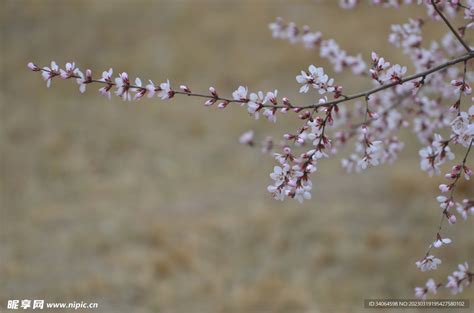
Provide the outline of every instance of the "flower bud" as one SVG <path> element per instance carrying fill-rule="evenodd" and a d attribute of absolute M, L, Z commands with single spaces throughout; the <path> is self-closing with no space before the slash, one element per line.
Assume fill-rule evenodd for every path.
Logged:
<path fill-rule="evenodd" d="M 209 87 L 209 90 L 211 94 L 215 97 L 218 97 L 216 90 L 214 87 Z"/>
<path fill-rule="evenodd" d="M 213 105 L 216 101 L 216 99 L 212 98 L 210 99 L 208 99 L 204 104 L 205 106 L 209 106 Z"/>
<path fill-rule="evenodd" d="M 191 90 L 185 85 L 181 85 L 180 88 L 183 92 L 190 93 L 191 93 Z"/>
<path fill-rule="evenodd" d="M 473 174 L 473 173 L 472 169 L 467 166 L 464 166 L 463 169 L 464 169 L 465 177 L 468 181 L 470 178 Z"/>
<path fill-rule="evenodd" d="M 453 213 L 448 219 L 449 223 L 451 224 L 455 224 L 456 220 L 456 217 Z"/>
<path fill-rule="evenodd" d="M 219 103 L 217 107 L 220 109 L 222 109 L 226 108 L 229 103 L 228 101 L 224 101 L 220 103 Z"/>
<path fill-rule="evenodd" d="M 449 187 L 448 185 L 444 184 L 440 184 L 439 187 L 440 191 L 443 192 L 448 192 L 450 188 Z"/>

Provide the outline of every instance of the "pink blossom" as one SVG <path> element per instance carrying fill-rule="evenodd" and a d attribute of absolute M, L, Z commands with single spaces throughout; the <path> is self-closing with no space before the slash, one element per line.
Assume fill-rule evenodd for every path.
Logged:
<path fill-rule="evenodd" d="M 111 90 L 113 86 L 112 76 L 113 74 L 113 70 L 111 67 L 108 71 L 104 71 L 102 74 L 101 78 L 99 80 L 105 83 L 106 84 L 105 86 L 100 88 L 99 91 L 102 95 L 107 96 L 110 100 L 111 96 Z"/>
<path fill-rule="evenodd" d="M 41 68 L 37 66 L 37 65 L 32 62 L 29 62 L 27 65 L 28 68 L 33 71 L 41 71 Z"/>
<path fill-rule="evenodd" d="M 65 66 L 65 70 L 61 69 L 60 70 L 60 75 L 62 79 L 67 79 L 71 77 L 75 76 L 75 64 L 74 62 L 70 63 L 68 61 Z"/>

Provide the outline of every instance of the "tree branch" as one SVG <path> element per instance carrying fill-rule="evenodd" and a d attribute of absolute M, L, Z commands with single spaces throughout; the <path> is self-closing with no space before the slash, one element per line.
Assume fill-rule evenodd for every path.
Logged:
<path fill-rule="evenodd" d="M 452 60 L 444 63 L 432 68 L 407 77 L 402 79 L 398 82 L 395 82 L 385 85 L 363 92 L 361 92 L 347 96 L 343 99 L 337 99 L 326 103 L 320 104 L 315 104 L 304 107 L 300 107 L 304 109 L 308 108 L 327 107 L 336 104 L 363 97 L 368 97 L 373 94 L 386 89 L 414 80 L 418 78 L 422 78 L 451 66 L 474 58 L 474 51 L 470 51 L 470 52 Z"/>
<path fill-rule="evenodd" d="M 448 27 L 450 28 L 451 32 L 455 35 L 458 40 L 464 47 L 467 51 L 467 52 L 471 52 L 473 51 L 467 44 L 460 35 L 454 28 L 449 21 L 440 10 L 437 5 L 436 2 L 438 0 L 431 0 L 431 3 L 436 11 L 440 16 Z"/>
<path fill-rule="evenodd" d="M 329 107 L 333 105 L 364 97 L 368 97 L 371 95 L 386 89 L 420 78 L 424 78 L 431 74 L 442 70 L 456 64 L 467 61 L 474 58 L 474 51 L 469 52 L 449 61 L 441 64 L 432 68 L 404 78 L 396 82 L 380 86 L 370 90 L 357 93 L 350 95 L 324 103 L 320 103 L 303 106 L 291 105 L 280 105 L 266 104 L 261 107 L 276 108 L 274 109 L 286 108 L 302 110 L 303 109 L 317 109 L 321 107 Z M 199 97 L 209 99 L 214 99 L 217 101 L 223 101 L 229 103 L 247 103 L 249 100 L 238 100 L 212 95 L 179 91 L 173 91 L 175 95 L 185 95 L 193 97 Z M 97 79 L 93 79 L 88 83 L 97 83 L 106 85 L 115 86 L 115 82 L 107 82 Z M 48 72 L 54 74 L 52 77 L 59 76 L 59 73 L 40 67 L 36 71 Z M 129 88 L 140 90 L 145 88 L 133 84 L 129 84 Z M 81 78 L 77 75 L 72 75 L 68 78 Z"/>

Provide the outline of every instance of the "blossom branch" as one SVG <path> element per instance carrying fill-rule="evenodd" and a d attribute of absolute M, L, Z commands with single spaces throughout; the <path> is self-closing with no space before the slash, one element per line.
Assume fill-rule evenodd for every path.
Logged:
<path fill-rule="evenodd" d="M 473 50 L 467 44 L 463 39 L 459 33 L 457 32 L 449 21 L 444 15 L 439 8 L 438 9 L 437 2 L 440 0 L 431 0 L 431 3 L 436 11 L 445 23 L 449 28 L 454 35 L 455 35 L 458 40 L 468 52 L 472 52 Z"/>
<path fill-rule="evenodd" d="M 291 43 L 302 43 L 307 49 L 319 48 L 320 57 L 328 60 L 331 64 L 335 72 L 342 72 L 343 69 L 350 68 L 355 75 L 367 76 L 366 69 L 367 66 L 359 53 L 357 56 L 350 55 L 338 45 L 338 43 L 333 39 L 323 39 L 321 32 L 312 32 L 308 26 L 303 26 L 301 30 L 292 22 L 285 24 L 282 18 L 278 17 L 275 22 L 269 23 L 269 28 L 272 33 L 272 37 L 280 39 L 287 40 Z"/>
<path fill-rule="evenodd" d="M 30 62 L 27 66 L 33 71 L 39 71 L 47 74 L 42 76 L 47 80 L 50 80 L 56 76 L 60 76 L 64 79 L 74 78 L 77 79 L 79 84 L 87 84 L 94 83 L 103 84 L 112 87 L 121 87 L 125 83 L 127 90 L 134 90 L 138 92 L 143 92 L 142 96 L 147 92 L 151 93 L 152 92 L 162 91 L 163 88 L 156 86 L 144 87 L 140 85 L 132 84 L 128 82 L 128 75 L 125 73 L 121 73 L 122 83 L 114 82 L 111 79 L 112 70 L 109 70 L 110 74 L 106 80 L 105 78 L 99 79 L 90 77 L 86 81 L 77 68 L 71 69 L 67 69 L 68 65 L 66 65 L 66 71 L 55 69 L 55 63 L 53 60 L 51 68 L 47 67 L 40 67 L 35 64 Z M 194 97 L 199 97 L 217 101 L 222 101 L 228 104 L 231 103 L 245 103 L 245 100 L 235 99 L 230 99 L 216 95 L 218 94 L 211 91 L 214 87 L 210 87 L 211 94 L 209 95 L 197 93 L 194 93 L 187 87 L 182 84 L 181 89 L 183 91 L 173 90 L 168 85 L 168 98 L 172 98 L 176 95 L 184 95 Z M 62 76 L 60 71 L 67 73 Z M 48 81 L 48 88 L 51 83 Z M 72 65 L 73 63 L 67 63 Z M 67 74 L 69 70 L 70 74 Z M 122 74 L 126 74 L 123 77 Z"/>
<path fill-rule="evenodd" d="M 429 69 L 384 85 L 365 91 L 345 96 L 326 102 L 303 106 L 293 105 L 287 102 L 283 105 L 268 104 L 262 104 L 261 107 L 266 107 L 278 109 L 294 109 L 298 110 L 325 107 L 329 107 L 333 105 L 364 97 L 366 98 L 373 94 L 419 78 L 423 78 L 433 73 L 438 72 L 449 67 L 462 62 L 466 62 L 474 58 L 474 51 L 469 52 L 454 59 L 438 65 Z M 169 84 L 167 84 L 168 91 L 166 99 L 171 98 L 175 95 L 184 95 L 209 99 L 213 103 L 217 101 L 223 101 L 221 107 L 225 107 L 230 103 L 239 103 L 243 104 L 250 101 L 247 99 L 232 99 L 219 96 L 216 94 L 209 95 L 197 93 L 193 93 L 184 86 L 183 91 L 171 90 Z M 76 73 L 72 73 L 62 78 L 75 78 L 79 80 L 78 83 L 86 84 L 95 83 L 107 85 L 108 87 L 117 86 L 117 82 L 114 83 L 109 76 L 109 80 L 103 79 L 95 79 L 91 77 L 85 79 Z M 43 77 L 48 80 L 48 87 L 52 78 L 62 75 L 58 69 L 51 69 L 47 67 L 40 67 L 30 62 L 28 66 L 31 70 L 46 73 Z M 159 86 L 155 86 L 154 90 L 141 86 L 128 83 L 128 74 L 125 83 L 128 92 L 129 89 L 142 91 L 142 96 L 148 91 L 156 92 L 163 90 Z"/>
<path fill-rule="evenodd" d="M 446 175 L 446 177 L 454 180 L 448 185 L 442 184 L 440 187 L 441 191 L 450 191 L 449 197 L 439 196 L 437 199 L 440 204 L 441 208 L 443 209 L 441 219 L 439 224 L 435 242 L 429 246 L 426 256 L 428 256 L 433 246 L 437 248 L 441 246 L 444 243 L 450 243 L 450 240 L 444 239 L 441 238 L 440 233 L 442 229 L 444 220 L 447 218 L 451 224 L 454 224 L 456 220 L 455 216 L 449 213 L 449 209 L 454 205 L 454 196 L 455 188 L 464 171 L 466 179 L 469 179 L 473 172 L 466 166 L 467 159 L 471 150 L 473 144 L 473 140 L 471 140 L 463 159 L 461 163 L 453 167 L 452 171 Z M 450 140 L 454 139 L 454 137 L 446 142 L 446 146 Z"/>
<path fill-rule="evenodd" d="M 292 198 L 302 201 L 310 199 L 312 186 L 311 175 L 316 172 L 320 159 L 336 154 L 337 150 L 354 137 L 354 150 L 347 159 L 341 159 L 342 167 L 349 172 L 362 170 L 394 161 L 405 145 L 396 136 L 402 128 L 413 126 L 413 131 L 424 146 L 419 152 L 421 158 L 420 167 L 430 175 L 441 173 L 440 166 L 456 157 L 450 148 L 454 145 L 460 145 L 466 148 L 466 153 L 461 163 L 454 166 L 446 176 L 451 182 L 439 186 L 440 190 L 448 196 L 437 196 L 442 212 L 435 240 L 429 247 L 423 259 L 415 263 L 422 271 L 435 269 L 442 261 L 430 254 L 432 248 L 451 243 L 450 239 L 441 237 L 444 219 L 453 224 L 457 218 L 449 209 L 456 205 L 459 213 L 465 220 L 469 214 L 474 215 L 474 200 L 463 199 L 462 205 L 454 201 L 454 192 L 462 175 L 467 180 L 473 175 L 466 163 L 474 141 L 474 104 L 467 108 L 461 107 L 462 96 L 472 94 L 470 84 L 474 76 L 468 67 L 474 56 L 474 52 L 463 38 L 465 31 L 474 28 L 474 0 L 470 0 L 464 5 L 457 0 L 425 0 L 415 2 L 426 7 L 430 18 L 439 19 L 438 14 L 450 29 L 440 42 L 434 40 L 427 48 L 423 43 L 422 28 L 427 20 L 423 18 L 411 19 L 406 23 L 392 26 L 388 41 L 401 50 L 412 62 L 416 73 L 406 77 L 407 67 L 398 64 L 392 65 L 372 51 L 371 64 L 366 64 L 361 55 L 350 55 L 332 39 L 323 39 L 320 32 L 311 32 L 308 27 L 303 27 L 301 32 L 294 23 L 284 24 L 281 19 L 269 25 L 274 37 L 302 43 L 311 48 L 318 48 L 321 57 L 328 60 L 336 73 L 348 68 L 356 75 L 371 79 L 372 89 L 349 94 L 328 75 L 323 68 L 312 65 L 295 78 L 300 85 L 299 93 L 306 93 L 312 88 L 320 95 L 307 105 L 293 105 L 287 97 L 277 99 L 277 90 L 265 93 L 261 91 L 250 93 L 247 87 L 239 86 L 230 97 L 221 96 L 214 87 L 209 87 L 209 93 L 196 93 L 183 84 L 176 89 L 172 88 L 169 81 L 156 85 L 151 81 L 144 85 L 139 77 L 132 82 L 125 71 L 112 78 L 113 69 L 103 72 L 100 78 L 94 78 L 90 69 L 83 72 L 72 63 L 67 63 L 64 69 L 51 61 L 51 67 L 40 67 L 30 62 L 27 66 L 32 70 L 41 73 L 49 88 L 54 78 L 75 79 L 82 93 L 90 83 L 100 85 L 99 93 L 111 98 L 112 92 L 124 100 L 138 100 L 156 95 L 164 101 L 180 95 L 205 99 L 204 105 L 225 108 L 232 103 L 244 104 L 249 113 L 256 118 L 262 115 L 272 122 L 276 122 L 278 113 L 294 112 L 303 123 L 294 134 L 285 133 L 281 141 L 275 144 L 271 138 L 262 142 L 262 151 L 268 152 L 276 145 L 283 150 L 273 155 L 278 164 L 270 175 L 273 182 L 267 189 L 277 201 Z M 465 262 L 449 277 L 446 286 L 454 292 L 459 292 L 472 281 L 473 276 Z M 417 296 L 425 297 L 428 292 L 434 293 L 444 284 L 437 284 L 431 278 L 424 287 L 415 289 Z M 462 9 L 468 23 L 456 31 L 447 18 L 455 17 Z M 416 3 L 412 0 L 400 1 L 369 0 L 374 4 L 386 7 L 398 7 L 403 4 Z M 253 131 L 248 131 L 239 138 L 240 143 L 255 146 Z M 362 1 L 352 0 L 340 0 L 341 6 L 348 9 L 353 8 Z M 448 130 L 451 134 L 444 140 L 437 130 Z M 341 104 L 352 101 L 351 110 Z M 464 67 L 462 73 L 458 65 L 462 63 Z"/>
<path fill-rule="evenodd" d="M 454 59 L 429 69 L 401 79 L 395 82 L 390 83 L 370 90 L 349 95 L 342 99 L 338 99 L 322 104 L 315 104 L 300 108 L 306 108 L 325 107 L 344 102 L 364 97 L 368 97 L 371 95 L 379 92 L 405 83 L 416 79 L 426 77 L 429 75 L 447 68 L 456 64 L 464 62 L 474 58 L 474 51 L 470 51 L 469 53 L 465 54 Z"/>
<path fill-rule="evenodd" d="M 452 242 L 450 238 L 442 238 L 440 234 L 443 226 L 444 220 L 448 220 L 451 225 L 457 221 L 455 216 L 448 211 L 454 204 L 454 192 L 457 184 L 463 173 L 466 179 L 469 179 L 473 171 L 466 167 L 466 163 L 472 147 L 474 139 L 471 139 L 470 143 L 467 149 L 461 164 L 454 166 L 451 172 L 445 176 L 453 181 L 450 185 L 440 184 L 441 191 L 450 191 L 449 198 L 444 196 L 440 196 L 436 199 L 440 202 L 440 206 L 443 210 L 436 235 L 436 241 L 429 246 L 424 258 L 416 262 L 417 267 L 422 271 L 435 270 L 440 263 L 441 265 L 441 260 L 429 254 L 433 247 L 437 248 Z M 463 286 L 468 286 L 472 283 L 473 273 L 468 270 L 467 262 L 459 265 L 460 271 L 455 271 L 452 275 L 448 277 L 448 281 L 445 287 L 450 289 L 455 294 L 462 291 Z M 433 279 L 429 279 L 425 287 L 415 287 L 415 294 L 419 297 L 424 299 L 429 292 L 436 294 L 437 290 L 444 284 L 436 284 Z M 462 212 L 467 215 L 466 211 L 474 205 L 467 200 L 466 207 L 461 207 Z M 449 143 L 451 139 L 447 141 Z"/>
<path fill-rule="evenodd" d="M 438 290 L 442 287 L 444 287 L 451 290 L 451 293 L 454 295 L 463 291 L 464 287 L 467 287 L 471 285 L 474 277 L 474 273 L 469 270 L 469 266 L 467 262 L 458 265 L 458 270 L 453 272 L 452 274 L 448 276 L 446 284 L 440 283 L 436 283 L 433 279 L 429 279 L 426 283 L 424 287 L 415 287 L 415 294 L 418 298 L 425 299 L 427 298 L 428 293 L 436 294 Z"/>

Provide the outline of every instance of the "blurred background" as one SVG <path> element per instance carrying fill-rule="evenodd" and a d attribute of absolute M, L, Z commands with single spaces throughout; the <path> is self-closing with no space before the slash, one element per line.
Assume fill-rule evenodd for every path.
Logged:
<path fill-rule="evenodd" d="M 28 71 L 26 65 L 30 60 L 43 67 L 53 60 L 62 66 L 69 60 L 98 74 L 109 68 L 159 82 L 170 79 L 173 85 L 186 84 L 193 90 L 206 92 L 210 84 L 227 96 L 241 84 L 253 90 L 275 90 L 296 102 L 313 101 L 314 94 L 299 95 L 295 76 L 310 64 L 322 65 L 350 93 L 370 86 L 370 82 L 352 78 L 349 73 L 335 75 L 316 52 L 273 39 L 267 25 L 278 16 L 322 32 L 326 37 L 332 37 L 352 55 L 361 52 L 367 61 L 373 49 L 391 61 L 408 63 L 400 52 L 386 42 L 390 24 L 406 22 L 408 18 L 426 15 L 418 6 L 393 11 L 363 5 L 355 11 L 339 10 L 336 1 L 284 1 L 270 0 L 236 1 L 198 0 L 115 1 L 3 0 L 1 4 L 0 175 L 0 302 L 4 311 L 8 299 L 41 299 L 64 302 L 99 302 L 98 312 L 248 312 L 362 312 L 365 298 L 413 298 L 413 287 L 422 285 L 430 276 L 443 281 L 459 262 L 474 259 L 472 220 L 445 231 L 456 244 L 436 251 L 444 261 L 438 272 L 421 274 L 414 265 L 434 237 L 440 214 L 435 198 L 440 178 L 429 179 L 419 168 L 418 144 L 409 132 L 402 135 L 408 145 L 395 165 L 373 169 L 358 175 L 344 174 L 337 159 L 322 162 L 313 182 L 313 199 L 301 205 L 297 201 L 275 202 L 266 191 L 274 160 L 253 149 L 238 144 L 239 135 L 254 128 L 258 140 L 268 135 L 280 136 L 297 128 L 300 122 L 291 114 L 276 125 L 263 120 L 255 121 L 239 106 L 221 110 L 203 107 L 199 99 L 176 98 L 167 102 L 145 99 L 139 102 L 109 101 L 96 93 L 97 86 L 90 86 L 83 96 L 74 82 L 56 79 L 48 90 L 39 74 Z M 426 30 L 433 39 L 444 33 L 443 25 L 429 24 Z M 474 299 L 472 287 L 459 298 Z M 461 185 L 461 193 L 472 192 L 472 186 Z M 451 297 L 445 290 L 439 297 Z"/>

